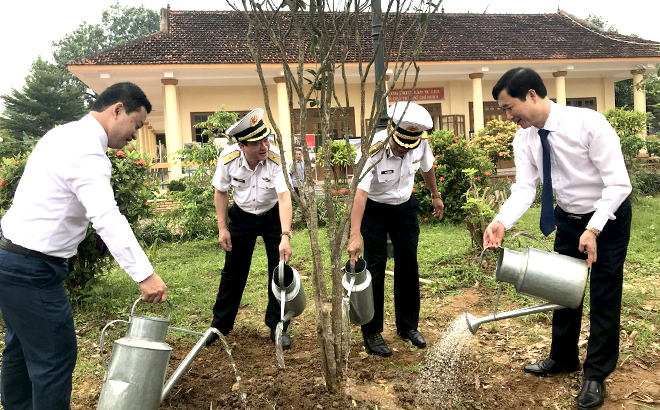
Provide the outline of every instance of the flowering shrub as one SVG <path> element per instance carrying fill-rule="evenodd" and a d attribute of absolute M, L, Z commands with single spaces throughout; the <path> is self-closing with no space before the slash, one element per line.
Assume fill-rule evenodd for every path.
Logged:
<path fill-rule="evenodd" d="M 148 154 L 139 153 L 132 143 L 120 150 L 109 150 L 107 154 L 112 164 L 111 183 L 119 211 L 124 215 L 134 231 L 138 230 L 140 220 L 154 215 L 153 208 L 149 202 L 156 198 L 157 184 L 149 175 L 149 167 L 151 160 Z M 79 299 L 91 294 L 86 288 L 89 281 L 97 274 L 101 273 L 108 267 L 111 260 L 105 252 L 104 245 L 90 224 L 85 239 L 79 246 L 77 255 L 69 260 L 70 272 L 65 282 L 72 298 Z"/>
<path fill-rule="evenodd" d="M 123 150 L 111 150 L 107 153 L 112 165 L 111 183 L 120 212 L 125 216 L 134 230 L 138 227 L 140 219 L 154 214 L 149 201 L 156 198 L 156 185 L 149 177 L 149 171 L 150 158 L 138 152 L 133 145 L 129 145 Z M 87 295 L 86 285 L 95 275 L 101 273 L 109 266 L 111 259 L 104 256 L 104 246 L 90 225 L 85 238 L 78 248 L 78 253 L 69 260 L 70 273 L 65 281 L 72 299 L 79 299 Z M 0 172 L 0 211 L 3 215 L 10 207 L 19 181 L 30 153 L 26 153 L 13 158 L 4 158 L 2 168 Z"/>
<path fill-rule="evenodd" d="M 455 137 L 451 131 L 439 130 L 429 136 L 428 141 L 435 158 L 434 169 L 439 191 L 445 206 L 444 213 L 444 219 L 455 222 L 463 221 L 466 212 L 462 208 L 465 201 L 463 195 L 470 187 L 470 182 L 463 173 L 463 169 L 472 168 L 476 170 L 474 176 L 478 189 L 485 189 L 489 184 L 489 177 L 494 171 L 494 165 L 480 148 L 474 145 L 469 145 L 463 136 Z M 430 192 L 419 171 L 415 177 L 415 182 L 413 193 L 420 203 L 419 216 L 423 219 L 433 220 L 432 213 L 432 205 Z"/>
<path fill-rule="evenodd" d="M 15 192 L 25 167 L 30 151 L 12 158 L 2 158 L 2 166 L 0 169 L 0 216 L 3 216 L 11 206 Z"/>
<path fill-rule="evenodd" d="M 494 164 L 501 159 L 513 159 L 513 147 L 512 143 L 515 136 L 516 132 L 519 127 L 514 123 L 510 121 L 492 120 L 487 123 L 485 128 L 477 132 L 470 143 L 480 148 L 486 152 L 488 156 Z"/>

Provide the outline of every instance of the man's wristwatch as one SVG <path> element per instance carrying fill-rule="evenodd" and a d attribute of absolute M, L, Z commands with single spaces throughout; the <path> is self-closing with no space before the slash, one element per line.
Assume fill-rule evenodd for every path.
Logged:
<path fill-rule="evenodd" d="M 431 194 L 431 198 L 434 199 L 441 199 L 441 195 L 439 193 L 437 194 Z"/>
<path fill-rule="evenodd" d="M 286 235 L 287 236 L 290 238 L 292 237 L 291 231 L 283 231 L 280 236 L 282 237 Z"/>
<path fill-rule="evenodd" d="M 586 230 L 592 232 L 597 238 L 600 235 L 601 231 L 591 226 L 587 225 L 585 229 Z"/>

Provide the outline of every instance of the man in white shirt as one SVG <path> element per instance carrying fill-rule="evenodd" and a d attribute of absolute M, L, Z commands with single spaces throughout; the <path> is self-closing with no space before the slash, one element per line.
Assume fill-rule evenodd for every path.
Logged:
<path fill-rule="evenodd" d="M 420 348 L 426 347 L 426 342 L 418 329 L 420 303 L 419 278 L 417 255 L 419 228 L 417 217 L 418 202 L 412 194 L 415 174 L 419 168 L 431 192 L 434 216 L 442 219 L 444 208 L 438 189 L 433 167 L 434 157 L 425 137 L 425 131 L 433 127 L 432 118 L 426 109 L 414 103 L 398 102 L 388 108 L 390 136 L 388 140 L 388 130 L 382 130 L 375 135 L 369 153 L 370 157 L 364 165 L 365 172 L 358 186 L 351 215 L 351 230 L 347 248 L 353 267 L 363 248 L 362 237 L 364 241 L 364 259 L 371 274 L 374 299 L 374 318 L 361 328 L 367 353 L 388 357 L 392 354 L 381 334 L 383 330 L 384 281 L 387 258 L 386 240 L 389 233 L 394 250 L 394 298 L 397 334 Z"/>
<path fill-rule="evenodd" d="M 621 151 L 619 137 L 601 113 L 585 108 L 566 107 L 549 101 L 542 78 L 529 68 L 516 68 L 506 72 L 493 89 L 492 94 L 509 119 L 521 126 L 513 140 L 516 168 L 516 183 L 512 185 L 510 196 L 484 234 L 484 246 L 500 246 L 505 232 L 514 225 L 534 201 L 537 183 L 544 182 L 540 228 L 547 237 L 557 227 L 554 246 L 555 252 L 586 260 L 591 269 L 590 294 L 590 334 L 586 358 L 583 366 L 584 378 L 582 389 L 576 400 L 578 410 L 591 410 L 601 406 L 606 395 L 603 381 L 617 367 L 623 267 L 630 235 L 631 207 L 629 197 L 631 186 Z M 555 310 L 553 314 L 553 337 L 549 359 L 523 368 L 527 372 L 540 377 L 579 369 L 578 344 L 582 312 L 580 308 Z M 552 195 L 553 189 L 557 205 L 553 212 Z"/>
<path fill-rule="evenodd" d="M 125 217 L 119 212 L 110 183 L 111 163 L 106 154 L 108 148 L 118 149 L 137 137 L 137 130 L 143 125 L 152 107 L 145 94 L 133 83 L 118 83 L 105 90 L 93 104 L 90 114 L 78 121 L 59 126 L 44 135 L 31 153 L 16 191 L 13 204 L 1 221 L 2 233 L 0 240 L 0 305 L 6 325 L 1 381 L 2 403 L 5 410 L 42 409 L 65 410 L 70 408 L 71 381 L 77 354 L 77 346 L 71 307 L 62 284 L 68 273 L 67 259 L 75 255 L 78 246 L 84 238 L 90 221 L 122 268 L 139 284 L 142 300 L 152 303 L 165 302 L 168 288 L 154 270 L 137 241 Z"/>
<path fill-rule="evenodd" d="M 239 142 L 224 149 L 220 155 L 216 172 L 212 182 L 215 189 L 214 200 L 218 219 L 219 243 L 226 252 L 225 263 L 213 312 L 212 326 L 226 335 L 232 330 L 246 283 L 257 236 L 263 236 L 268 262 L 268 303 L 265 315 L 265 323 L 271 329 L 270 338 L 274 341 L 274 331 L 280 319 L 280 306 L 271 289 L 272 275 L 280 260 L 289 260 L 292 252 L 290 246 L 292 210 L 291 196 L 285 181 L 278 149 L 270 145 L 269 138 L 270 130 L 263 122 L 263 109 L 257 107 L 225 131 Z M 282 349 L 290 349 L 290 339 L 286 332 L 290 321 L 286 321 L 282 338 Z M 228 190 L 232 187 L 234 205 L 228 210 Z M 218 339 L 212 336 L 207 345 Z"/>

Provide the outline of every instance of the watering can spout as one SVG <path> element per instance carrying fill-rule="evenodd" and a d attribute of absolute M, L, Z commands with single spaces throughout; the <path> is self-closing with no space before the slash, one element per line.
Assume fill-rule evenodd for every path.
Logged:
<path fill-rule="evenodd" d="M 466 314 L 468 327 L 474 336 L 482 323 L 485 323 L 510 318 L 531 314 L 567 308 L 565 306 L 549 303 L 539 305 L 506 312 L 497 313 L 496 315 L 490 315 L 482 318 L 478 318 L 468 313 Z"/>
<path fill-rule="evenodd" d="M 469 329 L 473 335 L 475 335 L 480 326 L 482 322 L 477 318 L 468 312 L 466 315 L 467 323 Z"/>

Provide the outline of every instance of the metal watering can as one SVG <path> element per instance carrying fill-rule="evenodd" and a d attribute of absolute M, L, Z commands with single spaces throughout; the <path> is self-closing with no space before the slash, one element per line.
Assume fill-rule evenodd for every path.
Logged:
<path fill-rule="evenodd" d="M 483 318 L 477 318 L 468 313 L 467 322 L 470 330 L 474 335 L 482 323 L 535 313 L 539 313 L 564 308 L 578 308 L 582 302 L 585 292 L 588 274 L 587 261 L 549 251 L 528 247 L 520 252 L 506 248 L 500 247 L 495 276 L 496 280 L 500 282 L 497 295 L 494 314 Z M 518 293 L 546 300 L 548 303 L 506 312 L 497 313 L 497 307 L 502 287 L 502 282 L 512 283 Z M 511 238 L 521 235 L 538 240 L 530 234 L 518 233 Z"/>
<path fill-rule="evenodd" d="M 218 329 L 210 328 L 204 333 L 190 331 L 169 326 L 173 306 L 169 301 L 169 315 L 165 318 L 134 315 L 135 307 L 141 299 L 137 299 L 133 304 L 128 322 L 124 320 L 113 320 L 102 329 L 100 346 L 102 361 L 106 330 L 112 324 L 118 322 L 128 323 L 126 336 L 114 342 L 109 364 L 104 362 L 106 373 L 97 408 L 99 410 L 157 410 L 160 404 L 169 393 L 175 384 L 187 370 L 194 359 L 205 345 L 207 339 L 214 333 L 219 334 Z M 172 348 L 164 342 L 168 329 L 203 336 L 197 343 L 165 384 L 166 373 Z"/>
<path fill-rule="evenodd" d="M 353 269 L 350 267 L 350 258 L 344 267 L 345 273 L 342 279 L 342 285 L 345 292 L 345 296 L 349 301 L 349 310 L 348 314 L 351 322 L 356 325 L 363 325 L 368 323 L 373 319 L 374 313 L 374 302 L 372 286 L 372 278 L 370 273 L 367 269 L 365 259 L 358 258 Z"/>
<path fill-rule="evenodd" d="M 281 309 L 281 321 L 285 322 L 301 314 L 304 310 L 306 306 L 306 298 L 299 274 L 296 270 L 283 260 L 281 260 L 278 266 L 274 271 L 271 285 L 273 293 L 280 305 Z"/>

